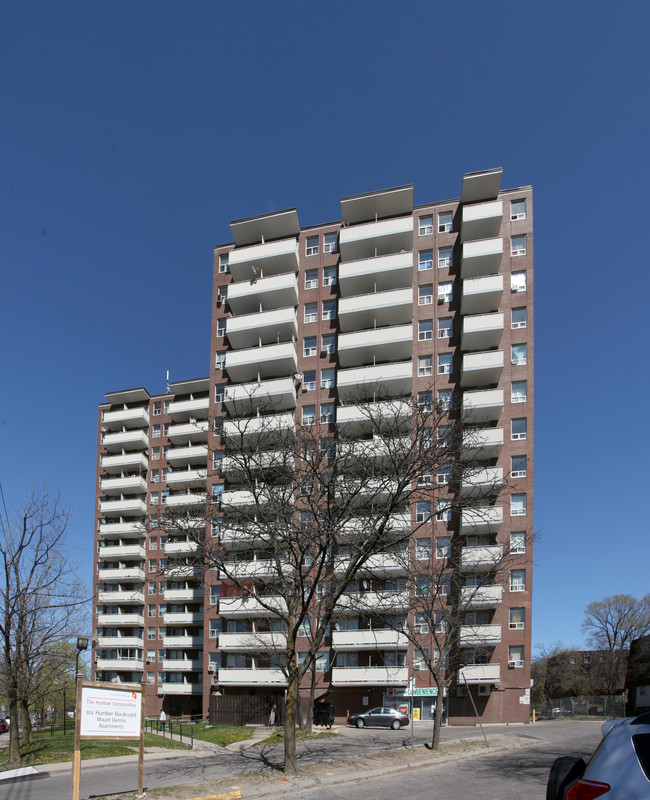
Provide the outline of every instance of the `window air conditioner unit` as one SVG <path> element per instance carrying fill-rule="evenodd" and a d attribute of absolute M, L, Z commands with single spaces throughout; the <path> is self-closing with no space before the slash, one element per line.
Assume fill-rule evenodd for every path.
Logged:
<path fill-rule="evenodd" d="M 212 673 L 216 672 L 216 664 L 212 663 L 209 663 L 208 666 L 208 672 L 211 673 Z"/>
<path fill-rule="evenodd" d="M 466 686 L 459 685 L 461 686 L 457 686 L 456 692 L 458 697 L 467 697 L 468 693 L 467 688 Z"/>
<path fill-rule="evenodd" d="M 508 669 L 514 669 L 515 667 L 515 661 L 508 661 Z"/>
<path fill-rule="evenodd" d="M 443 304 L 445 301 L 445 295 L 438 295 L 438 296 L 437 300 L 438 304 Z"/>
<path fill-rule="evenodd" d="M 491 692 L 491 686 L 486 684 L 485 686 L 484 684 L 478 686 L 478 695 L 481 696 L 489 696 Z"/>

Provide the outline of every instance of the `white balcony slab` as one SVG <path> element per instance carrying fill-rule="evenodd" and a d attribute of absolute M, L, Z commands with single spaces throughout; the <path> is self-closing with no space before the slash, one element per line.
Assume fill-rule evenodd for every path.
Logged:
<path fill-rule="evenodd" d="M 129 494 L 146 493 L 147 489 L 147 484 L 145 479 L 139 475 L 135 475 L 127 477 L 104 478 L 100 480 L 100 488 L 106 495 L 123 494 Z"/>
<path fill-rule="evenodd" d="M 257 279 L 290 271 L 296 272 L 299 266 L 298 243 L 295 237 L 236 248 L 229 253 L 228 265 L 233 278 L 235 282 Z"/>
<path fill-rule="evenodd" d="M 461 385 L 464 387 L 484 386 L 494 384 L 498 384 L 503 370 L 504 360 L 504 355 L 502 350 L 474 353 L 465 353 L 462 360 Z"/>
<path fill-rule="evenodd" d="M 274 616 L 277 611 L 286 611 L 286 606 L 285 602 L 282 598 L 274 596 L 264 597 L 259 599 L 248 596 L 247 597 L 231 598 L 221 598 L 219 601 L 219 612 L 221 616 L 228 617 L 267 616 Z"/>
<path fill-rule="evenodd" d="M 97 595 L 98 603 L 103 604 L 132 605 L 135 604 L 143 604 L 145 599 L 144 592 L 135 588 L 133 591 L 119 590 L 99 590 Z"/>
<path fill-rule="evenodd" d="M 176 469 L 178 464 L 200 464 L 207 465 L 208 449 L 207 445 L 201 444 L 192 445 L 177 447 L 170 447 L 167 453 L 167 457 L 168 461 L 175 465 Z"/>
<path fill-rule="evenodd" d="M 102 443 L 105 448 L 110 451 L 119 450 L 143 450 L 148 448 L 149 444 L 149 439 L 146 431 L 137 429 L 118 432 L 108 432 L 103 434 Z"/>
<path fill-rule="evenodd" d="M 273 632 L 247 632 L 245 633 L 223 633 L 219 635 L 219 641 L 218 645 L 220 650 L 239 651 L 255 651 L 262 652 L 270 650 L 284 650 L 286 646 L 286 635 L 281 633 Z"/>
<path fill-rule="evenodd" d="M 502 168 L 493 169 L 475 172 L 465 174 L 462 182 L 461 203 L 473 203 L 496 199 L 498 195 L 503 171 Z"/>
<path fill-rule="evenodd" d="M 168 435 L 171 441 L 176 445 L 193 443 L 207 441 L 208 435 L 209 424 L 207 420 L 190 420 L 190 421 L 169 426 Z"/>
<path fill-rule="evenodd" d="M 191 683 L 187 682 L 164 682 L 158 686 L 163 695 L 201 695 L 203 692 L 203 686 L 202 682 L 195 682 Z"/>
<path fill-rule="evenodd" d="M 114 659 L 97 659 L 95 667 L 97 670 L 108 671 L 120 671 L 124 670 L 135 671 L 141 671 L 144 666 L 144 661 L 141 659 L 126 659 L 116 658 Z"/>
<path fill-rule="evenodd" d="M 198 624 L 203 624 L 203 610 L 196 610 L 198 611 L 174 612 L 168 612 L 164 614 L 164 624 L 169 625 Z"/>
<path fill-rule="evenodd" d="M 226 352 L 225 368 L 231 380 L 238 382 L 248 382 L 268 378 L 274 378 L 291 376 L 297 372 L 297 354 L 294 341 Z"/>
<path fill-rule="evenodd" d="M 209 399 L 206 395 L 205 397 L 200 397 L 174 401 L 170 402 L 168 412 L 176 422 L 190 417 L 194 417 L 198 419 L 207 417 L 209 406 Z"/>
<path fill-rule="evenodd" d="M 376 575 L 405 574 L 408 572 L 408 557 L 407 553 L 396 554 L 384 553 L 379 553 L 369 557 L 365 564 L 364 573 L 371 572 Z M 334 561 L 334 570 L 337 572 L 342 572 L 346 570 L 349 564 L 349 559 L 336 557 Z"/>
<path fill-rule="evenodd" d="M 99 535 L 103 538 L 119 538 L 123 536 L 136 535 L 144 535 L 145 531 L 145 527 L 142 521 L 136 520 L 125 522 L 113 522 L 101 520 L 98 530 Z"/>
<path fill-rule="evenodd" d="M 489 571 L 497 567 L 501 562 L 503 555 L 502 547 L 497 545 L 490 546 L 463 547 L 461 551 L 461 571 L 472 572 L 478 571 L 483 572 Z"/>
<path fill-rule="evenodd" d="M 356 331 L 369 328 L 411 323 L 413 316 L 413 292 L 412 287 L 374 292 L 340 299 L 338 307 L 338 314 L 340 330 L 344 332 Z"/>
<path fill-rule="evenodd" d="M 370 257 L 401 252 L 401 250 L 412 251 L 413 241 L 413 217 L 407 216 L 387 219 L 361 224 L 351 225 L 340 230 L 339 239 L 339 245 L 343 261 L 357 260 Z"/>
<path fill-rule="evenodd" d="M 167 659 L 162 661 L 162 668 L 164 671 L 175 672 L 202 671 L 203 667 L 203 661 L 196 659 Z"/>
<path fill-rule="evenodd" d="M 166 477 L 166 482 L 170 487 L 183 486 L 197 488 L 205 486 L 207 474 L 207 469 L 189 469 L 168 470 Z"/>
<path fill-rule="evenodd" d="M 503 588 L 500 584 L 495 586 L 465 587 L 461 589 L 461 603 L 466 609 L 481 608 L 493 608 L 502 602 L 503 594 Z"/>
<path fill-rule="evenodd" d="M 165 554 L 168 555 L 189 555 L 198 552 L 199 548 L 198 542 L 189 540 L 188 541 L 174 542 L 167 541 L 164 546 Z"/>
<path fill-rule="evenodd" d="M 394 430 L 397 418 L 403 420 L 405 424 L 412 418 L 413 408 L 410 402 L 405 400 L 395 400 L 382 402 L 371 402 L 359 404 L 341 405 L 337 408 L 337 426 L 343 429 L 346 434 L 355 435 L 365 430 L 380 430 L 385 429 Z"/>
<path fill-rule="evenodd" d="M 97 616 L 97 624 L 101 626 L 114 627 L 126 626 L 130 627 L 135 626 L 143 626 L 144 624 L 145 618 L 143 614 L 126 613 L 119 613 L 105 614 L 99 613 Z"/>
<path fill-rule="evenodd" d="M 500 682 L 500 664 L 487 664 L 485 665 L 470 665 L 462 667 L 459 671 L 459 682 L 461 685 L 467 682 L 467 684 L 495 684 Z"/>
<path fill-rule="evenodd" d="M 460 489 L 460 493 L 465 496 L 484 493 L 493 491 L 497 492 L 503 484 L 503 467 L 489 467 L 482 469 L 473 469 L 464 473 Z"/>
<path fill-rule="evenodd" d="M 406 685 L 408 681 L 408 667 L 333 667 L 332 672 L 332 685 L 338 686 L 393 685 Z"/>
<path fill-rule="evenodd" d="M 347 593 L 341 596 L 339 605 L 341 609 L 353 611 L 362 611 L 373 610 L 379 612 L 385 612 L 408 607 L 409 599 L 408 592 L 404 591 L 388 592 L 372 592 L 363 592 Z"/>
<path fill-rule="evenodd" d="M 504 328 L 504 313 L 496 312 L 488 314 L 471 315 L 463 317 L 463 323 L 461 341 L 461 347 L 462 351 L 482 350 L 497 347 L 500 343 Z"/>
<path fill-rule="evenodd" d="M 97 643 L 98 647 L 107 649 L 118 650 L 126 648 L 143 648 L 144 644 L 144 640 L 142 636 L 97 636 Z"/>
<path fill-rule="evenodd" d="M 272 439 L 285 432 L 295 430 L 295 418 L 293 413 L 282 413 L 243 418 L 232 420 L 225 420 L 223 430 L 224 436 L 236 438 L 249 436 L 258 437 L 268 437 Z"/>
<path fill-rule="evenodd" d="M 232 576 L 239 579 L 249 577 L 254 578 L 272 577 L 279 577 L 279 570 L 274 561 L 261 559 L 260 560 L 240 561 L 229 561 L 224 563 L 224 568 L 223 572 L 225 575 Z M 287 565 L 280 565 L 283 572 L 288 569 Z"/>
<path fill-rule="evenodd" d="M 338 650 L 383 649 L 403 649 L 408 647 L 409 643 L 408 639 L 404 633 L 391 629 L 370 630 L 364 629 L 362 630 L 335 630 L 332 635 L 332 645 Z"/>
<path fill-rule="evenodd" d="M 413 324 L 370 329 L 340 334 L 338 338 L 338 349 L 339 363 L 341 367 L 349 367 L 370 363 L 374 361 L 399 361 L 407 359 L 411 354 L 413 346 Z"/>
<path fill-rule="evenodd" d="M 199 506 L 205 504 L 206 498 L 205 493 L 181 493 L 179 494 L 169 495 L 166 499 L 166 505 L 170 508 L 182 508 L 190 506 Z"/>
<path fill-rule="evenodd" d="M 503 292 L 503 275 L 497 274 L 464 280 L 462 284 L 461 311 L 462 315 L 481 314 L 499 310 Z"/>
<path fill-rule="evenodd" d="M 296 408 L 296 382 L 293 376 L 271 380 L 226 386 L 223 403 L 232 415 L 239 415 L 251 413 L 251 411 L 279 411 Z"/>
<path fill-rule="evenodd" d="M 490 390 L 467 391 L 463 393 L 462 410 L 462 414 L 463 422 L 472 424 L 481 423 L 498 420 L 504 407 L 504 393 L 503 389 L 488 389 Z"/>
<path fill-rule="evenodd" d="M 350 402 L 363 399 L 374 399 L 378 400 L 385 397 L 401 397 L 411 393 L 413 365 L 411 361 L 401 362 L 339 370 L 337 377 L 339 399 L 344 402 Z"/>
<path fill-rule="evenodd" d="M 503 255 L 503 241 L 502 237 L 492 238 L 465 242 L 462 247 L 461 275 L 463 279 L 498 273 Z"/>
<path fill-rule="evenodd" d="M 202 601 L 204 597 L 204 592 L 203 588 L 186 588 L 182 589 L 165 589 L 164 594 L 164 598 L 166 602 L 193 601 Z"/>
<path fill-rule="evenodd" d="M 143 516 L 146 512 L 146 504 L 138 498 L 130 498 L 126 499 L 100 501 L 99 507 L 101 513 L 107 516 Z"/>
<path fill-rule="evenodd" d="M 148 459 L 146 455 L 138 452 L 139 453 L 123 453 L 116 455 L 102 455 L 100 461 L 101 466 L 108 474 L 113 474 L 122 470 L 142 469 L 145 472 L 148 468 Z"/>
<path fill-rule="evenodd" d="M 462 443 L 463 453 L 464 457 L 487 458 L 497 458 L 499 455 L 504 442 L 504 437 L 503 428 L 471 428 L 464 431 Z"/>
<path fill-rule="evenodd" d="M 102 415 L 102 423 L 110 430 L 116 428 L 147 428 L 150 421 L 149 413 L 147 407 L 140 407 L 118 410 L 104 411 Z"/>
<path fill-rule="evenodd" d="M 110 583 L 138 581 L 143 583 L 145 576 L 144 570 L 137 567 L 127 567 L 114 569 L 100 568 L 97 573 L 99 581 L 105 581 Z"/>
<path fill-rule="evenodd" d="M 388 290 L 411 287 L 413 278 L 413 253 L 409 251 L 397 253 L 369 258 L 355 261 L 342 262 L 339 266 L 338 280 L 342 297 L 346 298 L 356 295 L 362 295 L 369 291 L 380 292 Z"/>
<path fill-rule="evenodd" d="M 486 239 L 497 237 L 500 231 L 503 214 L 503 205 L 501 200 L 462 206 L 461 242 L 466 242 L 471 240 Z"/>
<path fill-rule="evenodd" d="M 187 564 L 176 564 L 172 563 L 166 567 L 164 571 L 165 577 L 171 580 L 181 580 L 193 578 L 197 578 L 203 574 L 203 570 L 201 568 Z"/>
<path fill-rule="evenodd" d="M 496 531 L 503 522 L 503 508 L 500 506 L 489 506 L 477 508 L 461 510 L 461 533 L 467 535 L 474 533 L 483 533 Z"/>
<path fill-rule="evenodd" d="M 287 680 L 281 669 L 233 669 L 223 668 L 218 671 L 218 682 L 222 685 L 253 686 L 278 686 L 283 687 L 287 685 Z"/>
<path fill-rule="evenodd" d="M 226 335 L 232 347 L 236 349 L 249 348 L 274 343 L 278 341 L 289 341 L 298 336 L 298 325 L 296 312 L 293 306 L 284 308 L 230 317 L 226 322 Z"/>
<path fill-rule="evenodd" d="M 146 555 L 144 546 L 136 544 L 125 544 L 114 546 L 106 546 L 100 547 L 99 553 L 101 560 L 106 561 L 119 559 L 138 560 L 144 560 Z"/>
<path fill-rule="evenodd" d="M 203 639 L 202 635 L 187 635 L 183 636 L 179 635 L 180 636 L 163 636 L 163 646 L 166 648 L 180 649 L 187 648 L 195 648 L 203 645 Z"/>
<path fill-rule="evenodd" d="M 294 307 L 298 305 L 298 283 L 295 271 L 287 271 L 283 274 L 256 280 L 246 280 L 228 285 L 228 304 L 233 313 L 238 314 L 253 313 L 262 310 L 268 310 L 286 307 Z"/>

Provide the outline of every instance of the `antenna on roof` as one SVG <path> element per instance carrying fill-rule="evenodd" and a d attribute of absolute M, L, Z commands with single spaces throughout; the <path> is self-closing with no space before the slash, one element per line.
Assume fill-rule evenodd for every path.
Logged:
<path fill-rule="evenodd" d="M 166 393 L 171 393 L 171 389 L 169 381 L 170 375 L 170 374 L 169 370 L 166 370 Z"/>

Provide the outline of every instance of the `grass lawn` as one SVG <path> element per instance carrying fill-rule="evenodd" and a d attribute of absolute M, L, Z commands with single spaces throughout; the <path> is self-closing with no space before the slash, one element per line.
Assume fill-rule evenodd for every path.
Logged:
<path fill-rule="evenodd" d="M 32 744 L 28 747 L 21 747 L 21 766 L 28 766 L 72 761 L 74 746 L 74 733 L 70 730 L 67 734 L 59 733 L 52 735 L 48 733 L 34 733 Z M 115 756 L 138 754 L 138 741 L 126 741 L 128 742 L 87 740 L 81 742 L 80 752 L 82 760 Z M 187 745 L 151 734 L 144 734 L 145 752 L 148 748 L 157 747 L 188 750 Z M 0 752 L 0 772 L 9 768 L 5 759 L 8 753 L 8 749 Z"/>
<path fill-rule="evenodd" d="M 339 735 L 339 734 L 333 731 L 316 731 L 309 733 L 300 730 L 296 730 L 296 742 L 314 739 L 319 739 L 335 737 Z M 284 743 L 284 728 L 278 728 L 271 736 L 255 744 L 262 745 Z"/>
<path fill-rule="evenodd" d="M 251 738 L 253 733 L 254 728 L 250 726 L 228 726 L 224 725 L 208 727 L 206 723 L 198 723 L 193 726 L 194 735 L 195 739 L 199 739 L 205 741 L 224 747 L 235 742 L 242 741 Z"/>

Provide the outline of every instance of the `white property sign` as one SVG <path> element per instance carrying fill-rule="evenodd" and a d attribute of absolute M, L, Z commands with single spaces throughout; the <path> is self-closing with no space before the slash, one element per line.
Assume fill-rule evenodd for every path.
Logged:
<path fill-rule="evenodd" d="M 140 738 L 141 724 L 141 692 L 130 690 L 97 688 L 92 686 L 82 686 L 80 721 L 81 725 L 80 733 L 81 737 L 101 737 Z"/>

